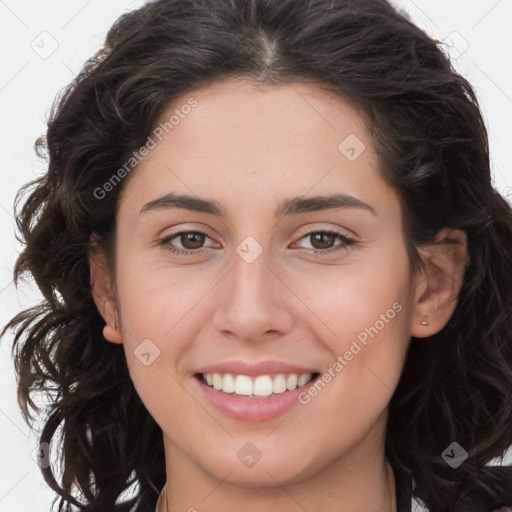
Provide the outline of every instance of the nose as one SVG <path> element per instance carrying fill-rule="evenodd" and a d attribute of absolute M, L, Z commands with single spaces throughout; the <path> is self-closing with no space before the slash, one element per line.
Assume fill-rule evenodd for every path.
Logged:
<path fill-rule="evenodd" d="M 247 261 L 236 252 L 233 256 L 233 265 L 227 276 L 223 279 L 222 288 L 218 297 L 218 305 L 213 316 L 213 325 L 222 334 L 242 341 L 249 342 L 261 340 L 264 336 L 283 334 L 291 330 L 293 325 L 292 302 L 292 294 L 275 270 L 271 268 L 265 251 L 252 262 Z"/>

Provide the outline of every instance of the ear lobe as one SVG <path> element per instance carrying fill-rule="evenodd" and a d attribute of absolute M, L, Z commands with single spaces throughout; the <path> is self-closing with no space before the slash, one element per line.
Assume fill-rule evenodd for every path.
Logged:
<path fill-rule="evenodd" d="M 104 252 L 100 249 L 95 241 L 91 242 L 92 249 L 89 257 L 90 281 L 92 295 L 99 312 L 105 321 L 106 325 L 103 331 L 104 337 L 109 341 L 115 343 L 122 343 L 122 338 L 118 313 L 117 303 L 115 297 L 115 292 L 112 285 L 113 280 L 108 266 Z"/>
<path fill-rule="evenodd" d="M 437 333 L 447 324 L 455 309 L 468 261 L 467 237 L 465 231 L 446 228 L 439 232 L 435 243 L 420 248 L 419 252 L 424 264 L 424 271 L 418 278 L 412 318 L 411 335 L 415 337 L 427 337 Z"/>

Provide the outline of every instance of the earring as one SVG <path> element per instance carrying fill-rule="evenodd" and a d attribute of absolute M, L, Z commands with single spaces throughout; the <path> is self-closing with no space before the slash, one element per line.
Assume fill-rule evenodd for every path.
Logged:
<path fill-rule="evenodd" d="M 429 325 L 428 319 L 427 321 L 426 319 L 421 321 L 421 325 L 425 326 Z"/>

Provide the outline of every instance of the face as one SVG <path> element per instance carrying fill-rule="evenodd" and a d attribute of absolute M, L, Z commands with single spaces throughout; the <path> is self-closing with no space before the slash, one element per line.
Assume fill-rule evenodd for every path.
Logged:
<path fill-rule="evenodd" d="M 344 101 L 314 87 L 297 83 L 280 87 L 258 87 L 248 82 L 229 80 L 181 97 L 161 118 L 165 123 L 178 108 L 180 114 L 152 149 L 124 186 L 117 216 L 116 275 L 117 312 L 131 378 L 144 404 L 163 431 L 168 458 L 215 478 L 247 486 L 283 484 L 307 478 L 354 455 L 382 450 L 387 406 L 400 376 L 411 331 L 412 281 L 402 228 L 402 213 L 398 195 L 378 173 L 379 164 L 361 113 Z M 190 200 L 174 201 L 180 195 L 190 196 Z"/>

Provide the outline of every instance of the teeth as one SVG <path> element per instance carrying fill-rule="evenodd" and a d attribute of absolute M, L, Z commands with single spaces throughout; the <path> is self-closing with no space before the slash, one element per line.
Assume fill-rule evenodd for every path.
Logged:
<path fill-rule="evenodd" d="M 213 379 L 212 381 L 214 389 L 219 390 L 221 390 L 223 385 L 223 380 L 220 374 L 213 374 Z"/>
<path fill-rule="evenodd" d="M 253 384 L 251 379 L 247 376 L 241 375 L 237 375 L 235 382 L 235 387 L 234 392 L 239 395 L 249 396 L 253 394 Z M 224 383 L 230 375 L 224 375 Z M 224 391 L 224 385 L 222 390 Z"/>
<path fill-rule="evenodd" d="M 307 383 L 310 379 L 310 374 L 302 374 L 298 379 L 298 381 L 297 386 L 300 387 Z"/>
<path fill-rule="evenodd" d="M 202 375 L 203 381 L 215 389 L 228 393 L 233 393 L 237 395 L 253 397 L 265 397 L 293 390 L 304 385 L 312 380 L 312 374 L 278 374 L 273 376 L 269 375 L 261 375 L 254 378 L 244 375 L 238 375 L 213 373 L 207 373 Z"/>
<path fill-rule="evenodd" d="M 273 392 L 276 394 L 285 392 L 287 390 L 286 385 L 286 380 L 284 376 L 285 375 L 280 374 L 275 377 L 275 378 L 273 382 Z"/>
<path fill-rule="evenodd" d="M 223 380 L 222 383 L 222 390 L 227 393 L 231 393 L 235 392 L 236 388 L 236 384 L 235 381 L 231 375 L 227 374 L 228 375 L 225 375 Z"/>
<path fill-rule="evenodd" d="M 296 388 L 298 383 L 298 379 L 296 374 L 293 374 L 289 375 L 286 382 L 286 386 L 288 390 L 292 390 Z"/>
<path fill-rule="evenodd" d="M 272 394 L 273 390 L 273 386 L 272 379 L 267 375 L 262 375 L 264 376 L 259 376 L 255 378 L 254 385 L 254 395 L 261 396 L 268 396 Z"/>

